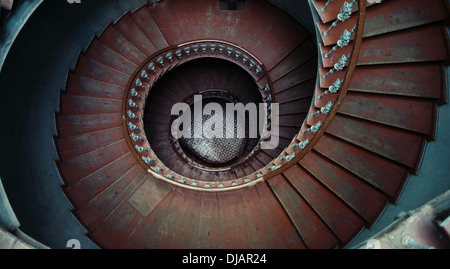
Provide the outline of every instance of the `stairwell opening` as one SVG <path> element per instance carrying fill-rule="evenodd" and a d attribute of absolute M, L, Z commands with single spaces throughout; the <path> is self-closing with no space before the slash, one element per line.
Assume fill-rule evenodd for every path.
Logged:
<path fill-rule="evenodd" d="M 165 74 L 152 88 L 147 98 L 143 120 L 145 133 L 149 142 L 158 158 L 171 170 L 181 173 L 184 169 L 183 165 L 177 165 L 181 159 L 185 165 L 190 165 L 205 171 L 226 170 L 246 160 L 249 154 L 255 151 L 260 139 L 259 135 L 256 137 L 250 136 L 249 130 L 250 118 L 247 112 L 243 121 L 245 125 L 239 125 L 241 119 L 237 113 L 231 122 L 226 116 L 227 104 L 261 104 L 263 100 L 257 85 L 250 74 L 236 64 L 225 60 L 212 58 L 201 58 L 183 64 Z M 202 98 L 201 111 L 207 106 L 215 104 L 220 106 L 223 113 L 216 111 L 198 118 L 192 112 L 190 129 L 192 137 L 176 139 L 171 134 L 172 123 L 180 116 L 172 115 L 171 108 L 178 103 L 185 103 L 191 107 L 191 111 L 195 111 L 194 96 Z M 212 126 L 213 129 L 222 127 L 224 135 L 227 131 L 227 127 L 235 130 L 234 137 L 209 137 L 202 132 L 202 138 L 194 137 L 195 128 L 202 128 L 214 115 L 223 118 L 222 126 Z M 163 139 L 170 142 L 170 145 L 160 146 Z M 246 135 L 243 137 L 237 135 L 242 133 Z M 238 128 L 245 128 L 242 132 Z"/>

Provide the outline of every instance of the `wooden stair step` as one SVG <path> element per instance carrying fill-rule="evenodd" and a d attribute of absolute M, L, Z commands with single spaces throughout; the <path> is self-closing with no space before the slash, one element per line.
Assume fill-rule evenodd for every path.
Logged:
<path fill-rule="evenodd" d="M 442 93 L 445 87 L 443 83 L 441 72 L 442 68 L 440 64 L 436 63 L 420 63 L 418 64 L 384 65 L 368 66 L 358 66 L 355 71 L 350 86 L 349 91 L 366 92 L 370 93 L 385 94 L 438 99 L 442 98 Z"/>
<path fill-rule="evenodd" d="M 346 116 L 336 115 L 326 131 L 327 132 L 348 142 L 359 146 L 363 148 L 397 162 L 403 164 L 412 169 L 416 168 L 418 164 L 418 159 L 421 154 L 425 141 L 422 135 L 368 121 Z"/>
<path fill-rule="evenodd" d="M 317 47 L 312 39 L 307 39 L 302 43 L 287 56 L 283 59 L 273 68 L 269 72 L 270 76 L 274 82 L 293 70 L 298 67 L 305 63 L 309 60 L 313 58 L 317 57 Z"/>
<path fill-rule="evenodd" d="M 127 85 L 129 78 L 129 76 L 121 72 L 110 67 L 93 60 L 85 56 L 81 55 L 77 64 L 76 73 L 80 75 L 112 84 L 116 84 L 123 87 Z"/>
<path fill-rule="evenodd" d="M 107 165 L 111 162 L 115 160 L 129 152 L 128 146 L 124 140 L 122 140 L 102 148 L 77 157 L 73 159 L 67 160 L 59 164 L 60 169 L 64 177 L 65 182 L 69 185 L 73 185 L 77 181 L 95 172 L 99 169 Z"/>
<path fill-rule="evenodd" d="M 387 197 L 382 193 L 356 176 L 348 172 L 329 160 L 315 152 L 311 150 L 300 162 L 300 164 L 331 191 L 356 212 L 367 222 L 369 226 L 374 223 L 375 220 L 387 204 Z"/>
<path fill-rule="evenodd" d="M 121 72 L 129 75 L 133 74 L 137 67 L 137 65 L 120 54 L 102 43 L 96 38 L 91 43 L 87 51 L 86 52 L 86 56 L 94 60 L 117 70 Z"/>
<path fill-rule="evenodd" d="M 431 134 L 434 126 L 434 120 L 435 106 L 434 102 L 430 100 L 405 97 L 374 94 L 358 93 L 352 92 L 347 94 L 339 110 L 339 113 L 396 127 L 411 131 L 419 132 L 425 134 Z"/>
<path fill-rule="evenodd" d="M 81 208 L 80 208 L 75 212 L 78 216 L 89 229 L 93 231 L 97 229 L 109 214 L 111 214 L 127 197 L 138 183 L 142 180 L 146 173 L 139 165 L 135 165 L 134 167 L 121 176 L 112 184 L 88 203 Z"/>
<path fill-rule="evenodd" d="M 249 175 L 256 171 L 256 170 L 252 168 L 249 164 L 245 163 L 241 165 L 241 167 L 246 175 Z"/>
<path fill-rule="evenodd" d="M 273 162 L 273 158 L 262 150 L 263 151 L 260 151 L 256 156 L 255 154 L 255 158 L 256 158 L 261 162 L 267 164 L 271 162 L 272 160 Z"/>
<path fill-rule="evenodd" d="M 57 139 L 57 145 L 60 158 L 62 161 L 74 158 L 81 155 L 94 150 L 111 144 L 117 141 L 125 139 L 124 138 L 123 128 L 120 126 L 109 129 L 101 130 L 69 137 L 63 137 Z"/>
<path fill-rule="evenodd" d="M 272 233 L 272 238 L 274 242 L 274 246 L 271 248 L 290 249 L 301 249 L 306 248 L 306 246 L 287 213 L 284 209 L 269 185 L 264 183 L 254 185 L 258 194 L 261 207 L 261 209 L 265 215 L 268 227 L 271 227 Z"/>
<path fill-rule="evenodd" d="M 313 78 L 287 89 L 276 94 L 276 101 L 279 103 L 283 103 L 303 98 L 308 98 L 312 96 L 313 96 L 316 83 L 316 78 Z"/>
<path fill-rule="evenodd" d="M 304 243 L 308 248 L 315 249 L 334 248 L 339 244 L 338 239 L 317 214 L 303 198 L 281 174 L 266 181 L 275 194 L 301 237 Z"/>
<path fill-rule="evenodd" d="M 65 94 L 61 96 L 61 113 L 64 115 L 73 115 L 96 114 L 100 114 L 117 113 L 121 110 L 122 104 L 122 100 L 101 98 L 94 97 L 73 95 L 69 94 Z"/>
<path fill-rule="evenodd" d="M 120 249 L 124 248 L 129 239 L 133 234 L 135 228 L 142 216 L 140 214 L 130 203 L 125 201 L 126 202 L 121 203 L 117 209 L 103 222 L 101 228 L 97 229 L 88 235 L 92 238 L 104 248 L 109 249 Z"/>
<path fill-rule="evenodd" d="M 440 21 L 445 20 L 447 16 L 445 7 L 443 1 L 439 0 L 426 1 L 416 0 L 399 0 L 395 1 L 386 1 L 380 4 L 367 7 L 363 38 L 365 38 L 402 30 Z M 323 41 L 325 46 L 334 45 L 341 36 L 345 29 L 350 31 L 357 22 L 357 17 L 355 12 L 348 20 L 343 23 L 338 23 L 330 32 L 328 36 L 322 36 Z M 324 32 L 331 26 L 332 22 L 323 24 L 319 23 L 317 24 L 319 32 Z"/>
<path fill-rule="evenodd" d="M 104 82 L 90 78 L 71 73 L 68 80 L 67 87 L 67 92 L 73 95 L 84 96 L 122 100 L 124 92 L 124 87 Z"/>
<path fill-rule="evenodd" d="M 239 166 L 232 168 L 232 169 L 236 176 L 236 178 L 240 178 L 246 176 L 245 172 L 243 170 L 240 166 Z"/>
<path fill-rule="evenodd" d="M 103 167 L 100 168 L 88 176 L 65 188 L 66 193 L 68 194 L 72 202 L 79 208 L 83 207 L 117 180 L 131 169 L 137 165 L 137 161 L 131 153 L 127 153 Z"/>
<path fill-rule="evenodd" d="M 349 207 L 324 186 L 302 168 L 298 166 L 293 166 L 283 173 L 283 174 L 300 194 L 321 218 L 339 239 L 341 243 L 346 244 L 364 227 L 364 220 Z"/>
<path fill-rule="evenodd" d="M 431 0 L 427 1 L 415 0 L 399 0 L 395 1 L 386 1 L 379 5 L 373 6 L 367 10 L 364 35 L 366 37 L 377 35 L 389 32 L 397 31 L 439 21 L 445 20 L 447 17 L 445 5 L 442 0 Z"/>
<path fill-rule="evenodd" d="M 408 175 L 408 170 L 406 167 L 393 162 L 380 156 L 332 136 L 324 134 L 313 149 L 334 162 L 338 165 L 346 169 L 378 189 L 394 200 L 397 198 Z"/>
<path fill-rule="evenodd" d="M 213 193 L 202 193 L 201 198 L 201 207 L 199 208 L 200 214 L 199 223 L 198 227 L 199 227 L 197 247 L 201 248 L 212 249 L 216 249 L 220 248 L 223 244 L 222 240 L 223 240 L 221 225 L 218 221 L 219 217 L 218 203 L 217 194 Z"/>
<path fill-rule="evenodd" d="M 160 223 L 152 225 L 153 235 L 152 237 L 147 231 L 146 236 L 147 237 L 154 240 L 151 245 L 155 248 L 195 248 L 198 242 L 200 213 L 201 205 L 201 194 L 186 190 L 180 190 L 175 192 L 170 206 L 169 211 Z"/>
<path fill-rule="evenodd" d="M 283 126 L 279 128 L 279 136 L 282 137 L 290 139 L 296 137 L 298 135 L 299 131 L 298 127 L 289 127 Z"/>
<path fill-rule="evenodd" d="M 91 115 L 78 115 L 58 116 L 57 121 L 59 134 L 61 137 L 65 137 L 88 133 L 104 129 L 107 129 L 123 125 L 122 124 L 122 118 L 121 114 L 95 114 Z"/>
<path fill-rule="evenodd" d="M 137 48 L 125 37 L 114 28 L 112 24 L 105 29 L 105 30 L 99 38 L 102 43 L 113 49 L 137 65 L 140 65 L 147 56 Z"/>
<path fill-rule="evenodd" d="M 242 202 L 244 214 L 244 221 L 247 225 L 250 248 L 255 248 L 259 247 L 264 248 L 269 248 L 273 241 L 271 238 L 272 230 L 267 226 L 266 222 L 266 218 L 271 216 L 265 216 L 264 212 L 261 209 L 259 198 L 257 193 L 255 187 L 250 187 L 240 191 Z"/>
<path fill-rule="evenodd" d="M 146 56 L 146 58 L 157 52 L 159 50 L 155 46 L 147 37 L 144 33 L 139 27 L 133 20 L 131 16 L 128 14 L 122 17 L 118 23 L 113 27 L 126 38 L 137 48 Z M 144 58 L 140 60 L 143 62 L 146 59 Z"/>
<path fill-rule="evenodd" d="M 447 59 L 446 44 L 442 35 L 442 29 L 440 24 L 432 24 L 409 29 L 402 31 L 389 33 L 382 35 L 363 39 L 357 65 L 385 64 L 394 63 L 430 62 L 431 61 L 443 61 Z"/>
<path fill-rule="evenodd" d="M 257 159 L 253 158 L 249 160 L 248 163 L 254 170 L 258 170 L 264 167 L 264 163 L 259 162 Z"/>
<path fill-rule="evenodd" d="M 245 216 L 241 193 L 238 191 L 233 192 L 225 192 L 217 194 L 219 215 L 220 217 L 220 224 L 225 237 L 223 240 L 224 244 L 224 248 L 234 249 L 238 249 L 243 248 L 249 249 L 251 245 L 249 240 L 250 234 L 246 223 L 244 222 Z"/>
<path fill-rule="evenodd" d="M 303 121 L 306 117 L 306 113 L 302 114 L 286 115 L 281 115 L 279 118 L 279 125 L 283 127 L 301 127 L 303 123 Z"/>
<path fill-rule="evenodd" d="M 159 29 L 159 27 L 154 20 L 152 16 L 150 16 L 149 10 L 147 6 L 144 6 L 136 12 L 132 14 L 132 18 L 137 25 L 140 29 L 154 45 L 158 50 L 164 49 L 169 46 L 167 42 L 162 34 Z"/>
<path fill-rule="evenodd" d="M 128 201 L 141 213 L 144 218 L 150 215 L 150 214 L 158 205 L 170 192 L 173 188 L 171 185 L 165 182 L 150 175 L 147 175 L 144 179 L 142 184 L 137 189 L 130 197 Z"/>
<path fill-rule="evenodd" d="M 317 74 L 317 58 L 313 58 L 301 66 L 288 73 L 273 84 L 274 90 L 276 94 L 285 90 L 314 78 Z"/>
<path fill-rule="evenodd" d="M 281 104 L 279 108 L 279 115 L 286 115 L 299 114 L 304 115 L 302 114 L 307 113 L 311 104 L 311 100 L 308 98 L 304 98 L 306 99 L 300 99 Z"/>
<path fill-rule="evenodd" d="M 142 218 L 137 224 L 133 233 L 129 238 L 124 248 L 133 249 L 153 249 L 158 247 L 154 241 L 163 234 L 164 234 L 164 230 L 159 230 L 160 227 L 165 227 L 159 224 L 164 221 L 172 214 L 176 214 L 175 210 L 171 210 L 172 201 L 177 193 L 176 191 L 171 191 L 156 207 L 151 213 L 150 215 L 145 218 Z"/>

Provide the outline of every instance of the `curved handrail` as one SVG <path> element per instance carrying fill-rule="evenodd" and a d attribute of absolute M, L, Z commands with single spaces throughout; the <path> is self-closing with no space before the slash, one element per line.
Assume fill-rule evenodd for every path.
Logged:
<path fill-rule="evenodd" d="M 274 177 L 282 173 L 297 163 L 307 155 L 311 149 L 315 146 L 330 124 L 340 107 L 346 95 L 353 77 L 354 72 L 356 68 L 358 58 L 362 41 L 364 30 L 366 10 L 366 0 L 358 0 L 358 17 L 356 25 L 356 34 L 354 40 L 354 45 L 351 54 L 350 63 L 349 63 L 340 89 L 333 104 L 331 109 L 328 109 L 327 113 L 323 120 L 317 122 L 321 123 L 317 130 L 311 136 L 302 136 L 302 132 L 306 131 L 305 127 L 303 127 L 299 135 L 295 141 L 303 142 L 305 146 L 303 148 L 300 152 L 296 153 L 294 157 L 289 160 L 285 160 L 285 163 L 278 169 L 276 171 L 270 172 L 263 177 L 267 180 Z M 292 147 L 296 144 L 291 142 L 290 149 L 288 149 L 277 158 L 278 164 L 275 159 L 275 165 L 279 165 L 279 162 L 282 162 L 281 158 L 286 158 L 286 156 L 290 156 L 289 152 L 292 152 Z M 310 111 L 306 118 L 314 117 Z M 312 106 L 314 106 L 315 99 L 313 99 Z M 300 136 L 304 140 L 298 139 Z M 322 57 L 320 53 L 318 57 Z M 317 90 L 315 94 L 317 95 Z"/>

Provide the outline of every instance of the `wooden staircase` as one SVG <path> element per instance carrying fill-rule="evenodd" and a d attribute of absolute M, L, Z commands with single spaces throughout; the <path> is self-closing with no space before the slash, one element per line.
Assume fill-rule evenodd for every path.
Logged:
<path fill-rule="evenodd" d="M 445 1 L 389 0 L 374 5 L 356 4 L 349 18 L 332 26 L 346 0 L 333 0 L 322 10 L 328 1 L 309 0 L 317 16 L 317 41 L 301 26 L 279 9 L 263 1 L 246 1 L 245 10 L 233 11 L 218 10 L 218 2 L 205 0 L 190 1 L 164 0 L 153 6 L 146 5 L 108 25 L 100 35 L 93 38 L 88 48 L 81 53 L 75 68 L 69 73 L 66 88 L 61 94 L 60 111 L 57 116 L 58 135 L 55 139 L 59 154 L 58 168 L 65 183 L 63 189 L 74 207 L 73 213 L 89 232 L 87 236 L 102 248 L 343 248 L 365 227 L 371 227 L 388 203 L 395 203 L 409 174 L 417 173 L 425 144 L 434 138 L 437 106 L 446 102 L 445 65 L 448 59 L 448 40 L 444 28 L 448 15 Z M 253 80 L 260 90 L 270 83 L 275 102 L 280 103 L 280 143 L 277 149 L 260 151 L 248 162 L 222 173 L 201 172 L 178 159 L 168 140 L 156 136 L 149 139 L 150 146 L 165 155 L 159 163 L 188 178 L 232 182 L 246 177 L 255 183 L 221 191 L 174 184 L 146 168 L 132 147 L 124 122 L 124 99 L 139 70 L 152 58 L 176 47 L 197 40 L 225 41 L 246 49 L 262 62 L 267 75 Z M 157 116 L 193 92 L 206 82 L 201 74 L 217 77 L 221 74 L 195 67 L 164 82 L 164 71 L 158 73 L 167 92 L 159 91 L 148 95 L 154 102 L 154 107 L 146 108 L 146 118 L 151 117 L 150 123 L 168 132 L 169 123 Z M 343 56 L 358 52 L 348 88 L 336 94 L 326 92 L 338 78 L 343 78 L 348 68 L 324 77 Z M 329 125 L 317 133 L 320 139 L 302 151 L 292 146 L 310 138 L 308 130 L 327 117 L 319 112 L 331 102 L 339 109 L 329 119 Z M 334 48 L 345 30 L 349 31 L 363 18 L 347 46 Z M 247 82 L 235 77 L 235 89 L 244 88 Z M 173 74 L 184 66 L 174 56 Z M 257 96 L 237 90 L 246 100 L 255 100 Z M 336 95 L 342 93 L 343 101 L 336 105 Z M 266 168 L 278 164 L 282 167 L 270 172 Z M 255 173 L 265 174 L 260 180 L 254 178 Z M 222 76 L 222 84 L 233 82 Z"/>

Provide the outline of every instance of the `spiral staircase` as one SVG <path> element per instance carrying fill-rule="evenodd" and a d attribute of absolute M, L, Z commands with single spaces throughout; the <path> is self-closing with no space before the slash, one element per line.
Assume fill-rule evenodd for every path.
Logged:
<path fill-rule="evenodd" d="M 388 204 L 397 202 L 409 174 L 417 174 L 426 143 L 435 139 L 437 108 L 446 103 L 446 66 L 448 62 L 449 42 L 445 27 L 448 22 L 448 1 L 388 0 L 378 4 L 346 0 L 310 0 L 309 4 L 315 20 L 316 33 L 312 33 L 281 9 L 266 1 L 245 1 L 245 8 L 237 10 L 210 0 L 183 1 L 179 0 L 163 0 L 125 13 L 92 38 L 68 74 L 65 89 L 60 93 L 59 111 L 55 114 L 57 134 L 54 139 L 58 155 L 57 168 L 64 183 L 62 189 L 73 207 L 73 214 L 87 231 L 86 236 L 100 248 L 344 248 L 364 229 L 372 227 Z M 206 162 L 170 134 L 171 118 L 170 109 L 176 103 L 189 101 L 196 94 L 250 103 L 279 104 L 279 133 L 271 138 L 278 142 L 273 149 L 262 149 L 263 140 L 248 140 L 236 156 L 219 165 Z M 267 121 L 276 125 L 277 110 L 269 110 Z M 220 151 L 223 158 L 228 149 Z"/>

